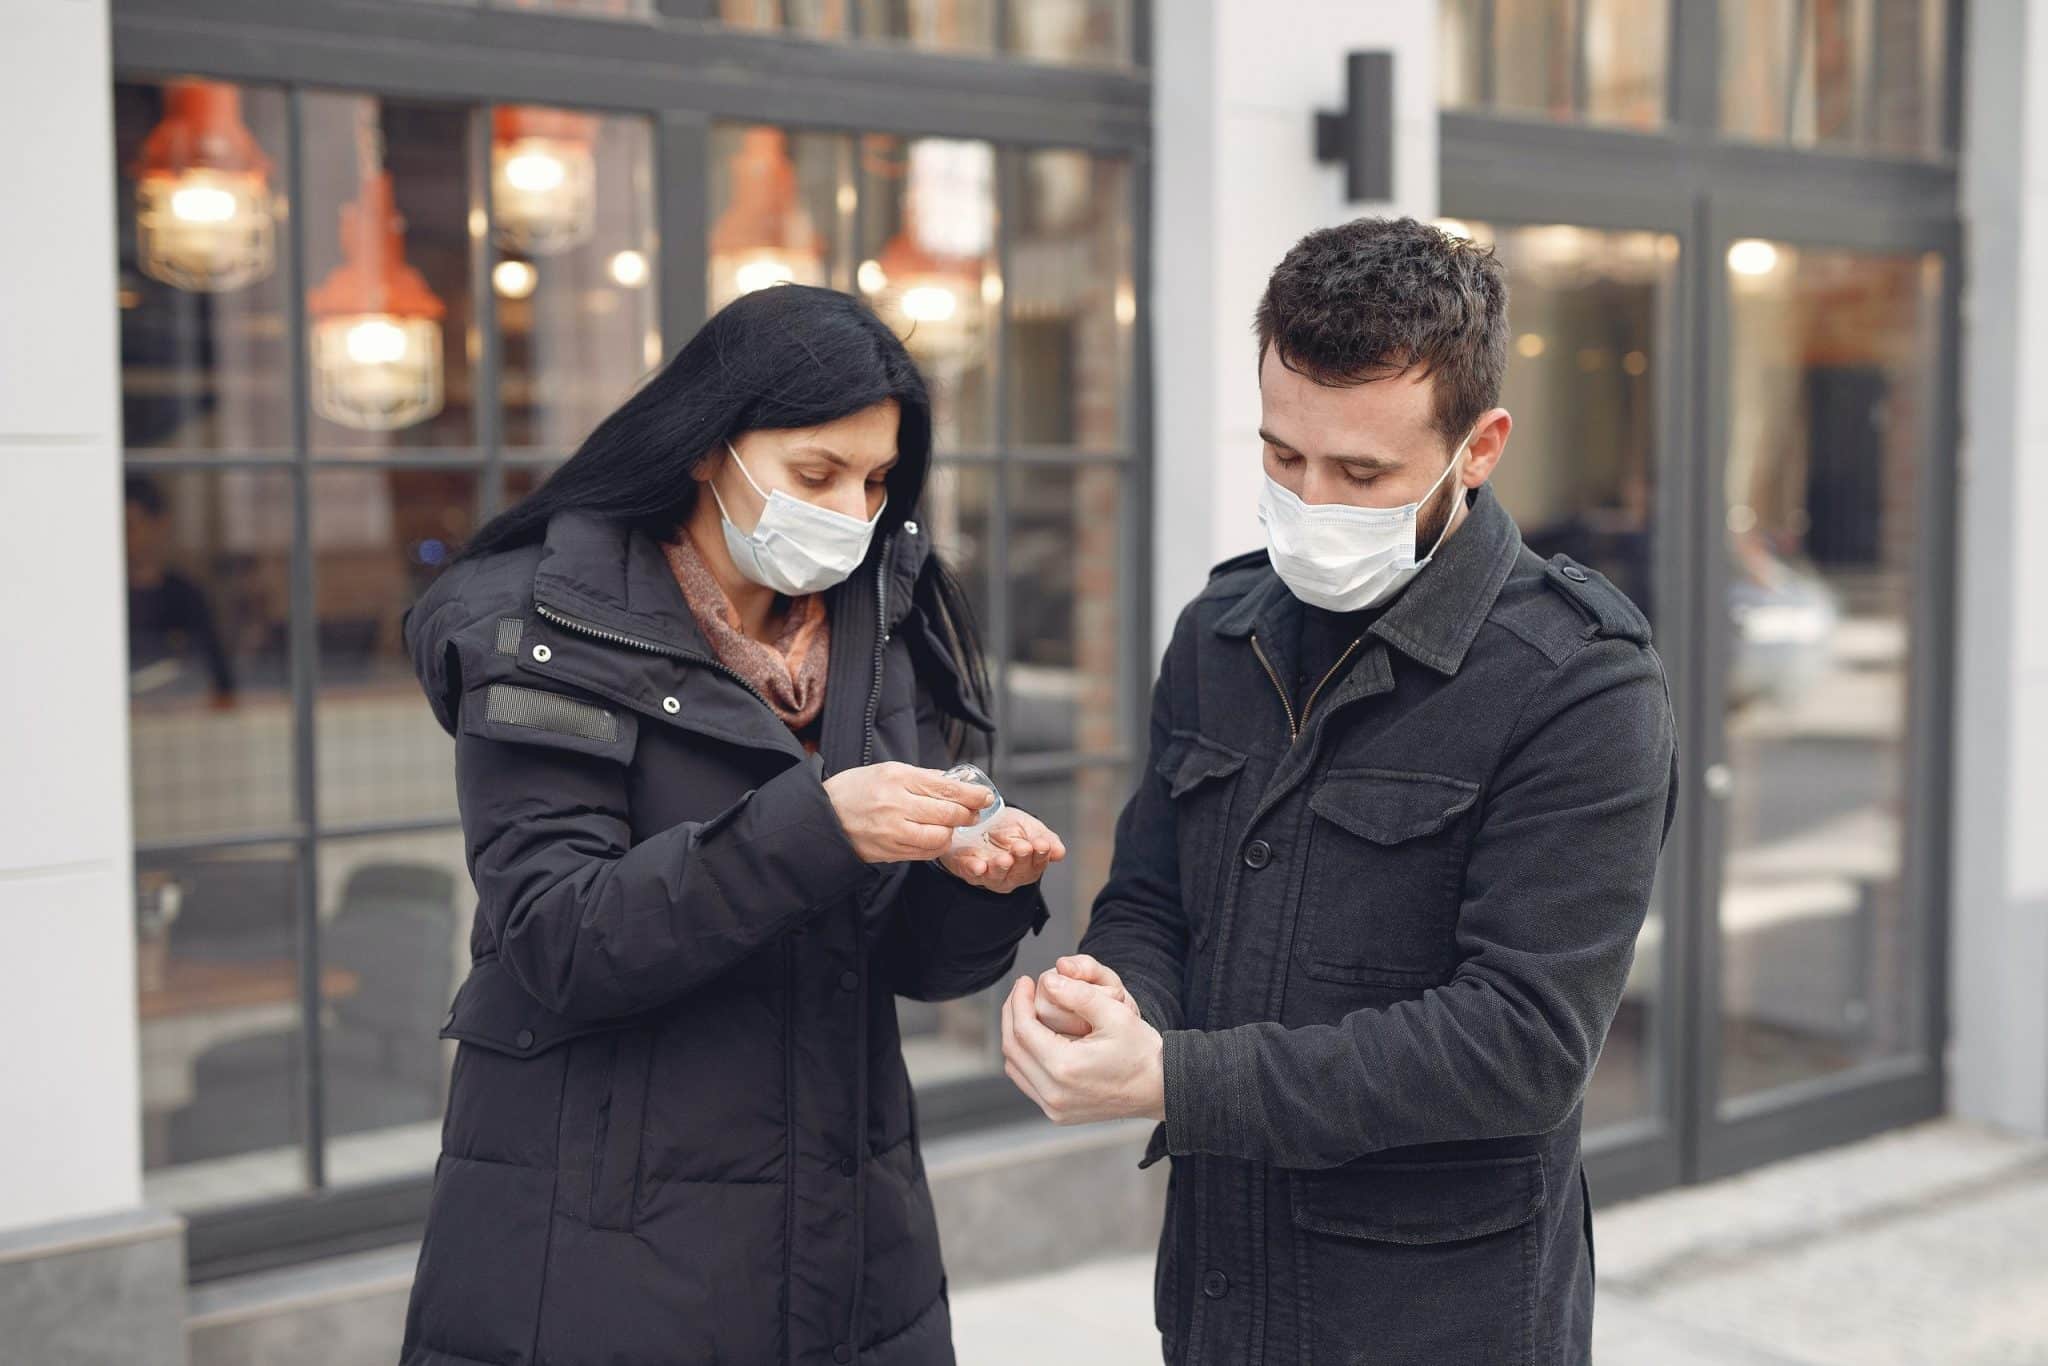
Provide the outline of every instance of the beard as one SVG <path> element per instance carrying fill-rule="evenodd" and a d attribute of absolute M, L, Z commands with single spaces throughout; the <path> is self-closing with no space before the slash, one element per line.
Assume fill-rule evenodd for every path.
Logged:
<path fill-rule="evenodd" d="M 1418 561 L 1433 553 L 1449 524 L 1459 501 L 1466 491 L 1461 481 L 1452 478 L 1431 504 L 1418 514 L 1415 556 Z"/>

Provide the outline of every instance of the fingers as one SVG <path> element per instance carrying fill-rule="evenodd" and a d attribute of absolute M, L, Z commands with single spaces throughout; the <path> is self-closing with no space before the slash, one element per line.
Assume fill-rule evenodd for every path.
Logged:
<path fill-rule="evenodd" d="M 1087 1021 L 1091 1033 L 1119 1024 L 1120 1014 L 1128 1015 L 1127 1008 L 1121 1001 L 1099 986 L 1055 973 L 1044 985 L 1056 1003 Z"/>
<path fill-rule="evenodd" d="M 925 795 L 913 791 L 907 794 L 905 814 L 909 820 L 926 825 L 956 827 L 971 825 L 979 818 L 979 813 L 950 799 Z"/>
<path fill-rule="evenodd" d="M 1006 1073 L 1041 1109 L 1049 1112 L 1048 1097 L 1055 1089 L 1045 1068 L 1033 1051 L 1021 1042 L 1020 1031 L 1026 1021 L 1047 1038 L 1055 1037 L 1038 1025 L 1035 1016 L 1035 993 L 1031 977 L 1019 977 L 1001 1011 L 1003 1051 L 1006 1062 Z"/>
<path fill-rule="evenodd" d="M 1057 970 L 1049 970 L 1037 980 L 1035 1012 L 1040 1021 L 1055 1032 L 1072 1037 L 1084 1036 L 1092 1030 L 1086 1019 L 1056 1002 L 1047 988 L 1047 978 L 1059 976 Z"/>
<path fill-rule="evenodd" d="M 913 793 L 956 803 L 978 813 L 994 801 L 994 794 L 979 786 L 944 777 L 942 773 L 931 770 L 908 768 L 904 784 L 907 790 Z"/>
<path fill-rule="evenodd" d="M 1119 997 L 1127 996 L 1119 975 L 1090 955 L 1079 954 L 1060 957 L 1056 963 L 1057 971 L 1070 978 L 1091 983 L 1110 990 Z"/>

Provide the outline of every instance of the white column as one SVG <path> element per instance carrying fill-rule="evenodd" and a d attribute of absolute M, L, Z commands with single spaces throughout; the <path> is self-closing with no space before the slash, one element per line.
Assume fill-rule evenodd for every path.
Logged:
<path fill-rule="evenodd" d="M 7 606 L 0 632 L 0 935 L 6 969 L 0 1016 L 0 1231 L 119 1210 L 140 1202 L 129 798 L 110 67 L 106 0 L 17 0 L 7 8 L 0 63 L 0 180 L 7 209 L 0 216 L 0 465 L 0 585 Z"/>
<path fill-rule="evenodd" d="M 1180 607 L 1200 590 L 1211 563 L 1261 544 L 1255 511 L 1260 467 L 1253 311 L 1268 276 L 1294 242 L 1313 229 L 1370 214 L 1432 217 L 1437 209 L 1436 5 L 1430 0 L 1171 0 L 1154 6 L 1155 168 L 1153 244 L 1155 459 L 1154 643 L 1163 650 Z M 1314 160 L 1313 114 L 1342 105 L 1345 54 L 1358 49 L 1394 52 L 1394 198 L 1384 203 L 1345 203 L 1342 168 Z"/>
<path fill-rule="evenodd" d="M 1972 5 L 1964 92 L 1966 100 L 1962 206 L 1966 224 L 1965 332 L 1961 359 L 1963 424 L 1955 786 L 1952 892 L 1950 1090 L 1956 1112 L 2029 1134 L 2048 1135 L 2048 789 L 2048 443 L 2048 396 L 2039 380 L 2048 364 L 2048 93 L 2037 74 L 2048 67 L 2048 17 L 2013 2 Z"/>

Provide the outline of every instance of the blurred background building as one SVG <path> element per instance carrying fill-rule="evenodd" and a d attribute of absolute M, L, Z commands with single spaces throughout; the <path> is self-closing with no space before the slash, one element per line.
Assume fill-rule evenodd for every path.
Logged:
<path fill-rule="evenodd" d="M 1004 789 L 1066 833 L 1073 854 L 1048 885 L 1056 917 L 1018 966 L 1038 970 L 1076 941 L 1142 752 L 1145 689 L 1175 614 L 1213 561 L 1259 543 L 1253 303 L 1268 271 L 1301 232 L 1365 212 L 1411 213 L 1495 246 L 1511 272 L 1515 438 L 1495 483 L 1533 546 L 1599 566 L 1651 613 L 1680 709 L 1686 790 L 1633 978 L 1586 1105 L 1591 1178 L 1603 1201 L 1708 1178 L 1944 1112 L 2048 1133 L 2048 608 L 2025 606 L 2048 566 L 2048 412 L 2034 387 L 2048 328 L 2048 93 L 2048 20 L 2016 0 L 592 0 L 18 0 L 0 20 L 7 212 L 0 220 L 0 438 L 8 611 L 0 916 L 11 972 L 0 1002 L 0 1309 L 18 1340 L 158 1363 L 231 1361 L 289 1339 L 294 1363 L 379 1359 L 428 1192 L 448 1053 L 434 1033 L 465 965 L 469 894 L 447 742 L 424 709 L 399 643 L 398 615 L 479 523 L 529 490 L 710 311 L 740 293 L 790 279 L 859 292 L 903 331 L 936 387 L 940 465 L 925 513 L 979 601 L 1001 696 Z M 957 1284 L 1153 1239 L 1159 1180 L 1132 1171 L 1141 1130 L 1054 1134 L 1003 1079 L 991 1000 L 902 1008 Z M 1357 50 L 1393 53 L 1388 197 L 1351 204 L 1311 134 Z"/>

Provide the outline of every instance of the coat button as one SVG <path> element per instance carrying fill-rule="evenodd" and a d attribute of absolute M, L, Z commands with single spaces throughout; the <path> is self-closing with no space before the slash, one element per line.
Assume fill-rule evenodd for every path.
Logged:
<path fill-rule="evenodd" d="M 917 535 L 919 530 L 918 523 L 914 520 L 906 520 L 903 526 L 904 531 L 908 534 L 913 536 Z"/>
<path fill-rule="evenodd" d="M 1243 860 L 1246 865 L 1255 870 L 1262 869 L 1270 863 L 1272 853 L 1270 845 L 1262 840 L 1254 840 L 1244 851 Z"/>
<path fill-rule="evenodd" d="M 858 974 L 850 970 L 842 973 L 839 979 L 840 989 L 849 992 L 855 991 L 859 984 Z"/>
<path fill-rule="evenodd" d="M 1212 1270 L 1205 1275 L 1203 1283 L 1203 1293 L 1208 1297 L 1214 1299 L 1224 1298 L 1228 1292 L 1229 1284 L 1227 1276 L 1222 1271 Z"/>
<path fill-rule="evenodd" d="M 665 712 L 672 715 L 680 712 L 680 704 L 677 698 L 673 696 L 665 696 L 662 701 L 662 706 Z"/>
<path fill-rule="evenodd" d="M 536 662 L 545 663 L 551 659 L 551 650 L 546 644 L 536 644 L 531 651 L 532 657 Z"/>
<path fill-rule="evenodd" d="M 1566 565 L 1559 570 L 1565 578 L 1577 583 L 1583 583 L 1588 582 L 1588 576 L 1584 571 L 1573 565 Z"/>
<path fill-rule="evenodd" d="M 515 1039 L 516 1046 L 522 1050 L 531 1047 L 534 1040 L 533 1032 L 529 1029 L 521 1029 Z"/>
<path fill-rule="evenodd" d="M 842 1158 L 839 1165 L 842 1175 L 850 1178 L 857 1175 L 859 1167 L 858 1161 L 852 1157 Z"/>
<path fill-rule="evenodd" d="M 852 1348 L 849 1344 L 841 1343 L 834 1348 L 833 1356 L 836 1363 L 850 1363 L 853 1359 L 854 1354 Z"/>

